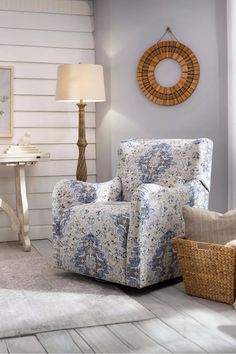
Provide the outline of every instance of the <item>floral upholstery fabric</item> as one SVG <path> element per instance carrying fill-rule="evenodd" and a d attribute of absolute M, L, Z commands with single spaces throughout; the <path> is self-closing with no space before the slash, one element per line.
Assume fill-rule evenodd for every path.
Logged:
<path fill-rule="evenodd" d="M 74 180 L 62 180 L 58 182 L 54 188 L 52 197 L 53 229 L 54 238 L 57 238 L 61 233 L 61 229 L 60 224 L 61 218 L 66 218 L 66 211 L 71 207 L 79 204 L 83 204 L 99 202 L 116 201 L 120 200 L 121 196 L 121 183 L 119 177 L 115 177 L 113 180 L 103 183 L 91 183 Z"/>
<path fill-rule="evenodd" d="M 126 255 L 127 242 L 130 214 L 130 203 L 124 202 L 111 202 L 103 203 L 99 202 L 89 204 L 73 206 L 67 210 L 65 217 L 60 221 L 61 237 L 57 238 L 57 248 L 59 251 L 56 255 L 56 259 L 57 265 L 67 270 L 109 281 L 115 282 L 119 278 L 121 283 L 125 283 Z"/>
<path fill-rule="evenodd" d="M 181 210 L 184 205 L 207 208 L 208 204 L 208 193 L 199 180 L 193 180 L 187 182 L 181 186 L 171 187 L 164 187 L 154 184 L 142 184 L 134 193 L 132 197 L 131 206 L 130 225 L 127 246 L 127 285 L 140 288 L 149 285 L 162 281 L 180 276 L 180 272 L 177 257 L 171 241 L 174 236 L 183 234 L 184 230 L 184 223 Z"/>
<path fill-rule="evenodd" d="M 118 171 L 117 175 L 121 178 L 122 186 L 123 200 L 130 201 L 133 193 L 140 184 L 145 183 L 154 183 L 165 186 L 171 186 L 182 181 L 185 182 L 194 179 L 199 179 L 205 186 L 210 191 L 211 162 L 212 150 L 212 142 L 208 139 L 183 140 L 179 139 L 165 140 L 146 140 L 134 139 L 121 142 L 118 153 L 119 157 Z"/>
<path fill-rule="evenodd" d="M 53 242 L 55 250 L 55 258 L 57 266 L 71 271 L 105 280 L 140 288 L 179 276 L 180 272 L 176 254 L 172 246 L 171 239 L 184 231 L 182 213 L 182 206 L 187 204 L 194 207 L 207 208 L 210 185 L 212 150 L 212 143 L 209 139 L 179 140 L 129 140 L 121 143 L 119 151 L 119 165 L 117 177 L 106 183 L 96 184 L 67 180 L 63 180 L 56 185 L 53 194 Z"/>

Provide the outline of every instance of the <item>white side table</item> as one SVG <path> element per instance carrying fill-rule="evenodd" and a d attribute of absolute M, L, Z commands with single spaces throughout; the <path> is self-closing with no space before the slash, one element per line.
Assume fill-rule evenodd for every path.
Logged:
<path fill-rule="evenodd" d="M 0 157 L 0 164 L 9 167 L 14 167 L 15 171 L 16 197 L 16 212 L 5 202 L 0 198 L 0 207 L 9 215 L 11 222 L 11 226 L 13 230 L 18 232 L 19 237 L 19 241 L 23 246 L 25 251 L 31 251 L 31 244 L 29 234 L 29 218 L 28 203 L 26 186 L 25 169 L 26 165 L 33 165 L 40 161 L 44 161 L 49 159 L 50 155 L 48 154 L 42 154 L 41 156 L 33 157 L 8 157 Z"/>

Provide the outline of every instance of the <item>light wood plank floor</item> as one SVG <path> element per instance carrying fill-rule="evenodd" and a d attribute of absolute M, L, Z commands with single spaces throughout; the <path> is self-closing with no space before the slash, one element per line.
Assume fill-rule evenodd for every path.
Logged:
<path fill-rule="evenodd" d="M 148 309 L 155 315 L 154 319 L 136 322 L 64 330 L 38 333 L 38 334 L 5 339 L 0 340 L 0 353 L 131 353 L 236 353 L 236 312 L 232 306 L 197 298 L 191 297 L 185 294 L 183 283 L 179 281 L 172 281 L 146 289 L 138 290 L 125 287 L 119 287 L 125 292 Z M 33 255 L 52 256 L 52 251 L 51 241 L 47 240 L 33 241 Z M 18 257 L 22 249 L 15 243 L 1 243 L 0 248 L 4 252 L 0 252 L 0 256 L 6 259 Z"/>

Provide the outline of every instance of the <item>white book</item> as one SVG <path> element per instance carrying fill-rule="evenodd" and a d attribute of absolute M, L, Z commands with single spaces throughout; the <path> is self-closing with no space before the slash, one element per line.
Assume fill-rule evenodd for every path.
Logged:
<path fill-rule="evenodd" d="M 48 159 L 50 158 L 50 154 L 46 153 L 42 153 L 40 149 L 36 146 L 32 145 L 10 145 L 4 152 L 4 153 L 0 155 L 0 160 L 3 161 L 22 161 L 42 159 Z"/>
<path fill-rule="evenodd" d="M 38 147 L 31 145 L 24 145 L 26 146 L 18 145 L 9 145 L 5 151 L 4 151 L 3 155 L 10 156 L 16 156 L 28 154 L 36 154 L 40 155 L 42 153 L 40 149 Z"/>
<path fill-rule="evenodd" d="M 0 155 L 1 160 L 2 159 L 6 158 L 4 159 L 13 159 L 22 157 L 23 158 L 30 158 L 28 157 L 38 158 L 43 157 L 50 156 L 50 154 L 44 153 L 17 153 L 15 154 L 6 154 Z"/>

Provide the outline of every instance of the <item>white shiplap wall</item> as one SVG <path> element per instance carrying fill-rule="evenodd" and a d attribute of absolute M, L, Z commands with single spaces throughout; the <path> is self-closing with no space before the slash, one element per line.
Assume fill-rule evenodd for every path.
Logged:
<path fill-rule="evenodd" d="M 9 65 L 14 66 L 14 135 L 12 139 L 6 138 L 0 138 L 0 153 L 11 143 L 17 143 L 20 137 L 27 131 L 31 131 L 32 143 L 39 146 L 43 151 L 51 153 L 51 160 L 27 168 L 27 184 L 30 214 L 30 238 L 43 238 L 51 236 L 51 193 L 56 182 L 63 178 L 74 178 L 78 153 L 76 143 L 78 137 L 77 120 L 77 111 L 75 105 L 55 102 L 55 90 L 57 66 L 61 63 L 94 63 L 93 10 L 93 2 L 80 0 L 0 0 L 0 65 Z M 96 181 L 95 124 L 95 109 L 94 104 L 87 105 L 86 126 L 88 144 L 86 152 L 89 181 Z M 7 202 L 15 206 L 15 197 L 14 172 L 13 168 L 0 167 L 0 196 Z M 0 211 L 0 241 L 16 239 L 16 234 L 11 231 L 7 215 Z"/>

